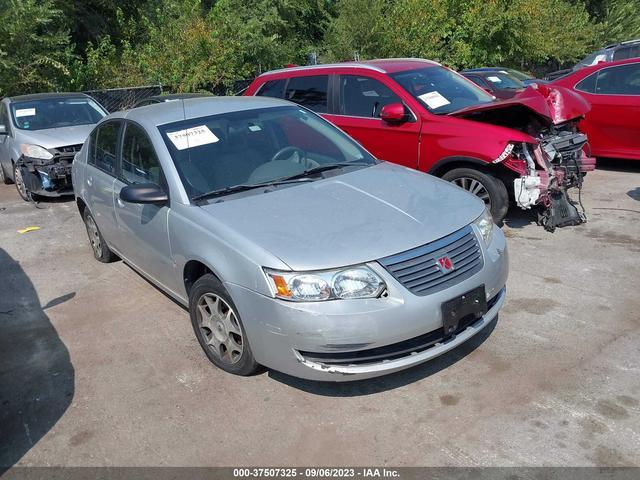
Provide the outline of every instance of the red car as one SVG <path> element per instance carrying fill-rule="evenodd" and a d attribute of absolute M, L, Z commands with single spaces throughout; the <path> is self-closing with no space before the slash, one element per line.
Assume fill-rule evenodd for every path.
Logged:
<path fill-rule="evenodd" d="M 609 157 L 640 160 L 640 58 L 635 58 L 585 67 L 555 81 L 551 84 L 572 89 L 590 102 L 592 109 L 579 124 L 579 129 L 588 135 L 592 155 L 599 157 Z"/>
<path fill-rule="evenodd" d="M 582 154 L 587 138 L 576 131 L 576 123 L 589 109 L 589 104 L 578 95 L 564 88 L 529 87 L 515 99 L 500 101 L 457 73 L 434 62 L 417 59 L 387 59 L 362 62 L 289 68 L 265 73 L 252 82 L 245 94 L 276 97 L 290 100 L 319 113 L 349 134 L 379 158 L 436 175 L 453 182 L 482 198 L 498 223 L 504 217 L 511 198 L 522 208 L 542 205 L 540 223 L 551 230 L 557 226 L 581 223 L 582 217 L 567 196 L 567 188 L 581 185 L 584 172 L 594 168 L 596 162 Z"/>

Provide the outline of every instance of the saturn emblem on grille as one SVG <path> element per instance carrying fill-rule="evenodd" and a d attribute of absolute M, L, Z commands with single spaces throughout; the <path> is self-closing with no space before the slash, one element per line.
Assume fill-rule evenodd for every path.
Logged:
<path fill-rule="evenodd" d="M 436 265 L 439 270 L 444 273 L 448 273 L 454 270 L 454 266 L 452 260 L 447 256 L 443 256 L 439 258 L 438 258 L 436 262 Z"/>

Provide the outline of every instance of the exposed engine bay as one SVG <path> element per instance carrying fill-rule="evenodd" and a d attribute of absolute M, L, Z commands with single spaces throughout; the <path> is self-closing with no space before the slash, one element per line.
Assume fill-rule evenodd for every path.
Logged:
<path fill-rule="evenodd" d="M 72 164 L 75 155 L 80 149 L 82 145 L 73 145 L 48 150 L 51 154 L 51 158 L 36 158 L 22 155 L 16 164 L 20 171 L 26 190 L 32 194 L 51 197 L 73 194 L 71 174 Z"/>
<path fill-rule="evenodd" d="M 514 155 L 526 165 L 524 171 L 520 170 L 520 176 L 513 180 L 513 190 L 516 204 L 523 209 L 529 209 L 536 205 L 541 207 L 538 213 L 538 223 L 551 233 L 558 227 L 577 225 L 588 221 L 581 200 L 581 191 L 585 174 L 595 169 L 595 159 L 586 156 L 587 136 L 566 125 L 561 128 L 552 127 L 539 135 L 540 143 L 536 145 L 525 143 L 514 146 Z M 577 188 L 577 203 L 569 196 L 570 188 Z"/>
<path fill-rule="evenodd" d="M 538 223 L 552 233 L 556 228 L 584 223 L 587 219 L 581 200 L 581 191 L 586 173 L 595 169 L 596 160 L 590 156 L 587 136 L 577 131 L 577 123 L 590 108 L 588 103 L 568 90 L 554 87 L 537 86 L 528 89 L 516 98 L 489 106 L 464 112 L 463 117 L 510 128 L 526 134 L 525 141 L 513 141 L 508 143 L 505 149 L 492 163 L 502 165 L 510 170 L 505 178 L 511 179 L 513 187 L 512 193 L 516 204 L 523 209 L 538 208 Z M 577 202 L 570 197 L 569 189 L 577 189 Z"/>

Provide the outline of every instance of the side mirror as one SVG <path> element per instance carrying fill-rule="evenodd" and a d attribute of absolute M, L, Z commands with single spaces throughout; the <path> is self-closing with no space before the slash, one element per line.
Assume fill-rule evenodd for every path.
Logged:
<path fill-rule="evenodd" d="M 159 204 L 166 203 L 169 198 L 162 188 L 154 184 L 148 183 L 143 184 L 134 184 L 123 187 L 120 192 L 119 197 L 122 201 L 129 203 L 142 204 Z"/>
<path fill-rule="evenodd" d="M 395 123 L 402 122 L 407 120 L 407 113 L 405 107 L 402 103 L 394 103 L 383 106 L 380 112 L 380 118 L 386 122 Z"/>
<path fill-rule="evenodd" d="M 7 130 L 6 125 L 2 124 L 0 124 L 0 135 L 7 135 Z"/>

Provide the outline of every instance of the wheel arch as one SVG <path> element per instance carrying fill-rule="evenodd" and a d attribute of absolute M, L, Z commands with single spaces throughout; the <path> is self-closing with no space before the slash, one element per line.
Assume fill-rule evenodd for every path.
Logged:
<path fill-rule="evenodd" d="M 430 174 L 439 177 L 443 176 L 447 172 L 456 168 L 461 168 L 465 167 L 470 168 L 475 168 L 479 170 L 495 173 L 497 169 L 492 165 L 477 158 L 464 156 L 449 156 L 441 159 L 434 164 L 428 172 Z"/>
<path fill-rule="evenodd" d="M 81 217 L 84 217 L 84 213 L 87 208 L 88 208 L 86 202 L 80 197 L 76 197 L 76 204 Z"/>
<path fill-rule="evenodd" d="M 198 259 L 190 259 L 185 264 L 183 270 L 183 279 L 185 290 L 188 296 L 193 285 L 198 279 L 207 274 L 211 274 L 221 282 L 222 281 L 219 275 L 209 265 Z"/>

